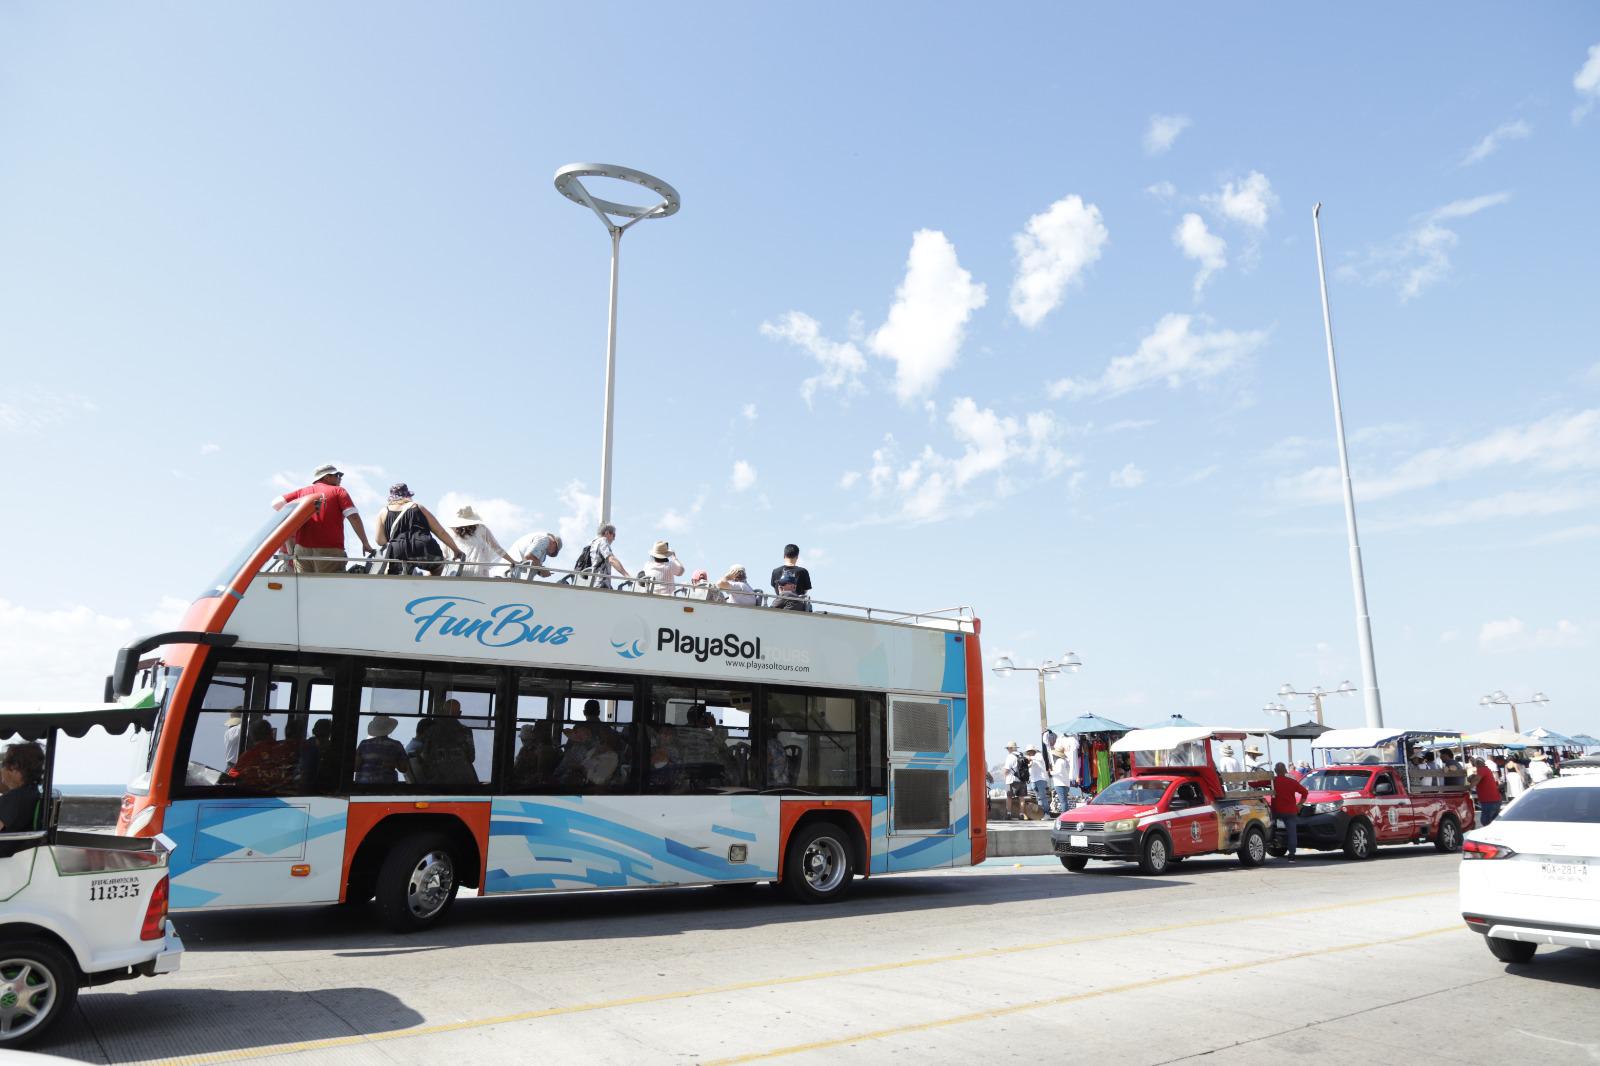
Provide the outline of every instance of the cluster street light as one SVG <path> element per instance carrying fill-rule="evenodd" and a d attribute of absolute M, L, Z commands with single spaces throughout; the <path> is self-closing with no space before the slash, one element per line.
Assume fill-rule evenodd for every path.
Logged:
<path fill-rule="evenodd" d="M 1514 698 L 1507 695 L 1504 691 L 1497 690 L 1480 698 L 1480 706 L 1497 705 L 1509 707 L 1512 715 L 1512 727 L 1514 732 L 1521 733 L 1517 709 L 1518 705 L 1542 704 L 1550 701 L 1543 692 L 1535 692 L 1532 696 L 1524 698 Z"/>
<path fill-rule="evenodd" d="M 1318 725 L 1325 724 L 1323 712 L 1323 699 L 1328 696 L 1347 695 L 1358 691 L 1350 681 L 1346 680 L 1337 689 L 1327 690 L 1319 685 L 1305 691 L 1296 690 L 1291 683 L 1286 682 L 1278 691 L 1277 696 L 1288 698 L 1298 696 L 1312 698 Z M 1287 709 L 1274 705 L 1270 705 L 1267 709 L 1277 711 Z"/>
<path fill-rule="evenodd" d="M 1003 656 L 995 660 L 991 670 L 997 677 L 1012 673 L 1035 673 L 1038 678 L 1039 710 L 1041 727 L 1041 735 L 1049 729 L 1046 702 L 1045 681 L 1047 677 L 1057 675 L 1064 672 L 1075 673 L 1081 668 L 1082 662 L 1075 653 L 1068 651 L 1058 660 L 1047 659 L 1037 667 L 1016 666 L 1009 657 Z"/>

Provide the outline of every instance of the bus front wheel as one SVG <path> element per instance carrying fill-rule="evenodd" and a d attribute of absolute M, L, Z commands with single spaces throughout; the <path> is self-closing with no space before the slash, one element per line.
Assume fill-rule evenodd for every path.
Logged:
<path fill-rule="evenodd" d="M 849 890 L 853 874 L 852 848 L 850 839 L 842 829 L 830 822 L 815 822 L 798 830 L 790 841 L 785 857 L 783 877 L 784 887 L 793 898 L 806 903 L 832 902 L 842 898 Z"/>
<path fill-rule="evenodd" d="M 457 863 L 450 841 L 442 834 L 431 833 L 397 842 L 380 867 L 377 879 L 376 898 L 380 914 L 385 924 L 396 932 L 420 931 L 437 923 L 455 900 L 459 886 L 456 873 Z"/>

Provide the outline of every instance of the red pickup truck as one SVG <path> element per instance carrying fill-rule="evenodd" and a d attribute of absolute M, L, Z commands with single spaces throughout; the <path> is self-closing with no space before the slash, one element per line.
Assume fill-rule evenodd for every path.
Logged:
<path fill-rule="evenodd" d="M 1226 787 L 1246 775 L 1230 775 L 1226 784 L 1213 762 L 1208 741 L 1234 739 L 1232 731 L 1167 727 L 1131 732 L 1113 744 L 1113 750 L 1134 753 L 1132 776 L 1114 782 L 1087 804 L 1064 811 L 1051 830 L 1053 849 L 1067 871 L 1082 872 L 1090 859 L 1136 862 L 1144 873 L 1159 875 L 1188 856 L 1235 853 L 1244 866 L 1257 866 L 1266 860 L 1270 822 L 1268 806 L 1263 792 Z"/>

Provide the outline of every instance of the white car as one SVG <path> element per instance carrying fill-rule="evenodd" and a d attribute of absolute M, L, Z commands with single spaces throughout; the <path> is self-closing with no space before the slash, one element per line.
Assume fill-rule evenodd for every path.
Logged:
<path fill-rule="evenodd" d="M 1487 946 L 1497 959 L 1518 964 L 1531 961 L 1539 945 L 1569 946 L 1600 950 L 1600 775 L 1580 775 L 1549 780 L 1524 793 L 1491 824 L 1466 835 L 1460 874 L 1460 906 L 1468 927 L 1486 937 Z"/>

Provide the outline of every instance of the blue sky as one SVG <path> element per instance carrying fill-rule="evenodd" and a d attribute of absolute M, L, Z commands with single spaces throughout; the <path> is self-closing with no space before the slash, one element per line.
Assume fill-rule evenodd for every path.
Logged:
<path fill-rule="evenodd" d="M 1399 725 L 1491 727 L 1482 692 L 1549 693 L 1523 726 L 1599 730 L 1595 548 L 1600 544 L 1600 250 L 1592 210 L 1600 153 L 1600 16 L 1591 5 L 1359 5 L 1317 14 L 1267 6 L 1119 10 L 887 5 L 688 7 L 661 19 L 632 7 L 329 5 L 117 7 L 15 3 L 0 10 L 0 487 L 14 503 L 0 533 L 0 681 L 9 699 L 94 698 L 117 644 L 168 619 L 256 527 L 270 498 L 326 460 L 343 464 L 369 515 L 388 482 L 405 479 L 426 503 L 473 501 L 500 536 L 588 525 L 598 478 L 607 245 L 597 221 L 552 190 L 554 169 L 573 160 L 615 161 L 659 174 L 683 192 L 679 216 L 638 226 L 623 242 L 615 505 L 621 557 L 634 566 L 664 536 L 690 565 L 770 567 L 785 540 L 800 541 L 822 598 L 912 609 L 971 604 L 984 620 L 985 651 L 1031 662 L 1073 648 L 1086 669 L 1052 686 L 1053 719 L 1091 710 L 1140 725 L 1179 712 L 1201 721 L 1256 723 L 1279 686 L 1359 681 L 1309 213 L 1320 198 L 1385 712 Z M 1022 678 L 989 684 L 991 748 L 1034 727 L 1034 687 Z M 1360 724 L 1359 698 L 1330 704 L 1331 722 Z"/>

